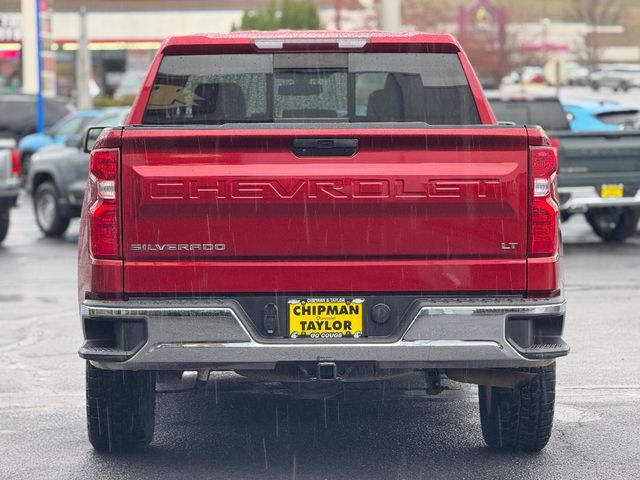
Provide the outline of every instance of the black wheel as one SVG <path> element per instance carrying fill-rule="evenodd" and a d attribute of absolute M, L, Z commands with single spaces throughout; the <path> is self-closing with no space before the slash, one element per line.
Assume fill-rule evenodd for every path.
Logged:
<path fill-rule="evenodd" d="M 548 442 L 551 434 L 554 413 L 556 376 L 555 363 L 544 367 L 518 369 L 521 371 L 538 374 L 531 382 L 517 389 L 510 389 L 494 387 L 479 386 L 479 401 L 482 432 L 485 441 L 491 449 L 506 451 L 537 452 L 544 448 Z"/>
<path fill-rule="evenodd" d="M 623 82 L 619 85 L 619 89 L 624 92 L 627 92 L 629 89 L 629 84 L 625 82 Z"/>
<path fill-rule="evenodd" d="M 635 234 L 640 217 L 640 210 L 628 208 L 601 208 L 603 209 L 589 210 L 585 215 L 587 221 L 593 230 L 600 238 L 606 242 L 622 242 L 631 236 Z"/>
<path fill-rule="evenodd" d="M 591 84 L 590 85 L 593 90 L 594 91 L 598 91 L 600 87 L 599 83 L 595 82 L 591 82 Z"/>
<path fill-rule="evenodd" d="M 5 239 L 8 231 L 10 219 L 9 209 L 0 209 L 0 243 Z"/>
<path fill-rule="evenodd" d="M 46 236 L 53 237 L 63 236 L 69 225 L 71 218 L 61 215 L 59 197 L 57 190 L 52 182 L 43 182 L 37 188 L 33 196 L 36 220 L 39 228 Z"/>
<path fill-rule="evenodd" d="M 112 371 L 98 369 L 87 362 L 86 371 L 86 397 L 88 436 L 93 447 L 99 452 L 119 452 L 146 447 L 153 439 L 155 419 L 155 372 L 143 371 Z"/>

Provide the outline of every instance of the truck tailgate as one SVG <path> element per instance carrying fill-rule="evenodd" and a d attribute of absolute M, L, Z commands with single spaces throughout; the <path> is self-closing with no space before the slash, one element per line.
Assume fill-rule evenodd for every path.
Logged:
<path fill-rule="evenodd" d="M 324 130 L 298 129 L 145 129 L 125 128 L 122 139 L 122 211 L 125 292 L 220 293 L 238 291 L 474 291 L 517 292 L 526 290 L 527 202 L 527 135 L 524 128 L 340 129 Z M 356 153 L 342 152 L 339 156 L 321 155 L 338 139 L 358 140 Z M 321 153 L 293 152 L 294 139 L 320 140 Z"/>
<path fill-rule="evenodd" d="M 559 142 L 559 158 L 560 164 L 559 187 L 594 187 L 598 193 L 603 184 L 624 184 L 624 196 L 634 196 L 640 186 L 640 134 L 636 132 L 596 132 L 592 133 L 551 133 Z"/>

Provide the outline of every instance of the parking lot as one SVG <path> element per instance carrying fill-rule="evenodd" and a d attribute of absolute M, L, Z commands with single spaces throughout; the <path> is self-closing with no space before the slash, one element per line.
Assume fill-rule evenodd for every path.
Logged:
<path fill-rule="evenodd" d="M 0 480 L 172 479 L 411 480 L 452 479 L 640 479 L 640 0 L 546 0 L 525 11 L 517 0 L 268 0 L 159 2 L 155 0 L 6 0 L 0 15 Z"/>
<path fill-rule="evenodd" d="M 0 478 L 177 478 L 188 469 L 190 478 L 401 478 L 636 478 L 639 467 L 640 351 L 636 346 L 640 336 L 638 282 L 640 267 L 640 236 L 618 246 L 600 243 L 580 215 L 563 225 L 566 293 L 568 304 L 566 337 L 572 346 L 571 355 L 559 360 L 555 429 L 549 446 L 539 454 L 495 454 L 486 449 L 481 438 L 475 388 L 454 383 L 440 396 L 426 397 L 419 376 L 371 386 L 363 385 L 345 390 L 329 400 L 290 398 L 279 384 L 261 385 L 233 375 L 217 375 L 203 392 L 166 393 L 159 396 L 155 442 L 148 451 L 110 457 L 95 453 L 86 439 L 84 404 L 84 364 L 75 353 L 82 339 L 75 295 L 75 271 L 78 224 L 76 220 L 63 240 L 44 239 L 36 227 L 29 199 L 23 198 L 20 207 L 14 210 L 10 233 L 0 251 L 3 274 L 0 278 L 0 362 L 4 367 L 0 372 Z"/>

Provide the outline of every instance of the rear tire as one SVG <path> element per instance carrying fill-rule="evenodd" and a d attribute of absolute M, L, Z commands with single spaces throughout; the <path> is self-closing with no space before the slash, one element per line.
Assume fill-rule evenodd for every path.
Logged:
<path fill-rule="evenodd" d="M 92 445 L 98 452 L 120 452 L 131 449 L 145 448 L 153 439 L 155 419 L 155 393 L 156 376 L 155 372 L 145 371 L 119 371 L 101 370 L 86 362 L 86 400 L 88 435 Z"/>
<path fill-rule="evenodd" d="M 640 209 L 622 208 L 602 208 L 604 209 L 589 210 L 585 215 L 587 221 L 596 235 L 606 242 L 622 242 L 636 233 L 640 217 Z"/>
<path fill-rule="evenodd" d="M 0 243 L 6 238 L 8 231 L 10 220 L 10 216 L 9 209 L 0 209 Z"/>
<path fill-rule="evenodd" d="M 479 386 L 479 401 L 482 432 L 485 442 L 491 449 L 502 451 L 537 452 L 543 449 L 550 439 L 553 421 L 555 397 L 556 371 L 555 362 L 544 367 L 518 369 L 521 371 L 538 374 L 531 382 L 517 389 L 510 389 L 495 387 Z"/>
<path fill-rule="evenodd" d="M 33 198 L 36 221 L 41 231 L 48 237 L 61 237 L 66 231 L 70 222 L 70 218 L 64 216 L 59 212 L 61 211 L 58 192 L 55 186 L 52 182 L 48 181 L 40 184 L 35 191 Z"/>

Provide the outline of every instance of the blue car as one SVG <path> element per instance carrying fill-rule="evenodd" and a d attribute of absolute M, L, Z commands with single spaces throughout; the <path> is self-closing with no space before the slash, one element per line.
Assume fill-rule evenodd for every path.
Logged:
<path fill-rule="evenodd" d="M 99 110 L 79 110 L 68 114 L 56 122 L 44 133 L 36 133 L 25 136 L 19 141 L 18 148 L 22 165 L 22 174 L 26 176 L 31 156 L 40 149 L 48 145 L 63 144 L 67 138 L 77 136 L 95 118 L 104 113 Z"/>
<path fill-rule="evenodd" d="M 635 118 L 640 112 L 638 109 L 612 101 L 584 100 L 565 100 L 562 104 L 566 112 L 572 131 L 576 132 L 595 131 L 614 131 L 624 129 L 626 125 L 632 123 Z"/>

